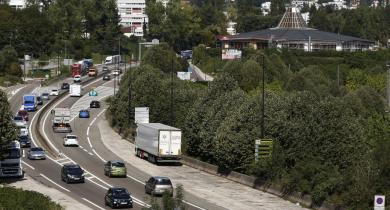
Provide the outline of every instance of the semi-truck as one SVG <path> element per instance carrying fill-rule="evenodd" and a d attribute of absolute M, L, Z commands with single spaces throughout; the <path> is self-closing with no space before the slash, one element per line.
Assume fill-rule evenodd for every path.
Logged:
<path fill-rule="evenodd" d="M 71 68 L 72 70 L 72 77 L 74 77 L 76 75 L 86 75 L 88 73 L 88 69 L 93 66 L 93 60 L 91 59 L 84 59 L 80 61 L 79 61 L 76 63 L 72 64 Z"/>
<path fill-rule="evenodd" d="M 70 97 L 71 96 L 80 97 L 81 95 L 81 85 L 77 84 L 71 84 L 69 88 Z"/>
<path fill-rule="evenodd" d="M 2 151 L 2 155 L 0 158 L 0 178 L 11 177 L 22 178 L 24 177 L 24 173 L 22 165 L 21 154 L 21 150 L 20 143 L 17 141 L 13 141 L 8 145 L 4 146 L 0 148 Z"/>
<path fill-rule="evenodd" d="M 107 56 L 105 60 L 105 63 L 103 63 L 107 65 L 112 64 L 119 64 L 121 61 L 121 56 L 119 55 L 113 55 L 111 56 Z"/>
<path fill-rule="evenodd" d="M 149 161 L 154 163 L 165 162 L 180 162 L 181 156 L 181 130 L 177 128 L 166 125 L 159 123 L 138 123 L 137 126 L 135 142 L 135 155 L 141 158 L 145 158 Z"/>
<path fill-rule="evenodd" d="M 54 108 L 52 111 L 53 116 L 52 127 L 54 132 L 61 133 L 68 133 L 72 132 L 71 125 L 70 127 L 71 112 L 69 108 Z"/>
<path fill-rule="evenodd" d="M 23 98 L 23 104 L 24 110 L 29 111 L 36 111 L 37 107 L 37 103 L 36 96 L 34 95 L 24 95 Z"/>

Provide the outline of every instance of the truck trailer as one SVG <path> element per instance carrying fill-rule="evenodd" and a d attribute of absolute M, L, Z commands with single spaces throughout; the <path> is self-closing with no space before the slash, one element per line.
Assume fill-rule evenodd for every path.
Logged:
<path fill-rule="evenodd" d="M 135 142 L 135 150 L 136 156 L 141 158 L 145 158 L 154 163 L 165 162 L 180 162 L 181 156 L 181 130 L 170 126 L 159 123 L 138 123 L 137 126 Z"/>
<path fill-rule="evenodd" d="M 69 108 L 54 108 L 52 111 L 53 116 L 52 127 L 54 132 L 63 133 L 68 133 L 72 132 L 71 125 L 70 127 L 71 112 Z"/>
<path fill-rule="evenodd" d="M 24 110 L 29 111 L 36 111 L 37 107 L 37 103 L 36 96 L 34 95 L 24 95 L 23 98 L 23 104 Z"/>

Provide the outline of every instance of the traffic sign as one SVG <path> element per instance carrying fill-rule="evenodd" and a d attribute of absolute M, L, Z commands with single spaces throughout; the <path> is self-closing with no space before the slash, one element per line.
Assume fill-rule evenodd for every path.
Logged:
<path fill-rule="evenodd" d="M 257 161 L 259 157 L 263 158 L 267 158 L 272 156 L 273 144 L 273 140 L 271 139 L 256 139 L 255 142 L 255 160 Z"/>
<path fill-rule="evenodd" d="M 374 210 L 384 210 L 385 208 L 385 196 L 383 195 L 375 195 L 374 200 Z"/>
<path fill-rule="evenodd" d="M 149 123 L 149 107 L 135 107 L 135 123 Z"/>

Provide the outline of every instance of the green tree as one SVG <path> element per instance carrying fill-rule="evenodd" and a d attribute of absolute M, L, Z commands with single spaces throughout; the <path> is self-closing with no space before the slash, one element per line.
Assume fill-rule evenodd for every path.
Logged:
<path fill-rule="evenodd" d="M 17 139 L 17 132 L 16 127 L 13 122 L 12 120 L 12 116 L 7 98 L 7 95 L 2 91 L 0 91 L 0 142 L 0 146 L 8 145 L 10 142 Z"/>

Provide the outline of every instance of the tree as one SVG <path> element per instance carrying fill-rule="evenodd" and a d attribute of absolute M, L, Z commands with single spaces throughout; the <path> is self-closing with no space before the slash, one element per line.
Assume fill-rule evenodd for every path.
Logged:
<path fill-rule="evenodd" d="M 16 128 L 12 120 L 12 116 L 7 98 L 7 95 L 2 91 L 0 91 L 0 142 L 0 147 L 3 146 L 8 145 L 11 141 L 16 140 L 18 136 Z M 0 152 L 1 154 L 1 149 Z"/>

